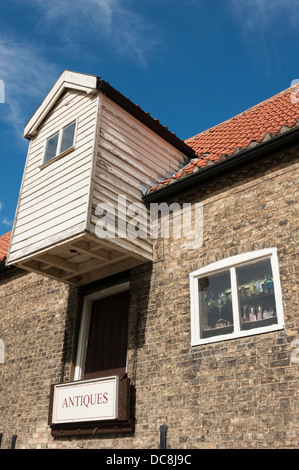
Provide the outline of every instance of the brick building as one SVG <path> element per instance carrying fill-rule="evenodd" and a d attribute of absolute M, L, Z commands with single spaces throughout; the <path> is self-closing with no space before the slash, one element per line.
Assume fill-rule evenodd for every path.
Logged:
<path fill-rule="evenodd" d="M 299 439 L 298 404 L 298 238 L 297 185 L 298 181 L 299 108 L 295 86 L 229 120 L 183 142 L 106 83 L 96 77 L 64 72 L 24 129 L 30 143 L 13 231 L 0 238 L 0 339 L 2 344 L 0 419 L 1 446 L 8 449 L 15 434 L 17 448 L 60 448 L 157 449 L 160 444 L 160 425 L 167 425 L 167 445 L 168 449 L 233 448 L 297 448 Z M 151 208 L 163 203 L 165 211 L 158 220 L 158 232 L 149 234 L 147 221 L 152 220 Z M 117 236 L 106 216 L 116 206 L 119 211 L 110 213 L 110 220 L 123 230 L 124 213 L 135 236 Z M 136 218 L 132 212 L 137 207 L 146 208 L 146 217 Z"/>

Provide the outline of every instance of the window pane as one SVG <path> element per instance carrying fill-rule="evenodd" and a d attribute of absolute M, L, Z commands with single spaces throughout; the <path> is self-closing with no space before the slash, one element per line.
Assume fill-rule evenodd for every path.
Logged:
<path fill-rule="evenodd" d="M 58 153 L 61 153 L 73 146 L 74 136 L 76 124 L 76 122 L 73 122 L 62 130 L 62 136 L 60 148 L 60 152 Z"/>
<path fill-rule="evenodd" d="M 276 305 L 275 304 L 273 276 L 270 259 L 257 262 L 236 269 L 240 310 L 241 320 L 241 330 L 247 330 L 259 327 L 271 325 L 277 323 Z"/>
<path fill-rule="evenodd" d="M 44 162 L 46 162 L 55 157 L 56 155 L 59 132 L 56 133 L 56 134 L 47 139 L 46 144 L 45 155 Z"/>
<path fill-rule="evenodd" d="M 232 333 L 233 331 L 233 324 L 232 303 L 231 292 L 230 273 L 228 271 L 222 273 L 208 276 L 198 280 L 199 286 L 199 300 L 200 314 L 201 338 L 208 338 L 214 336 Z"/>

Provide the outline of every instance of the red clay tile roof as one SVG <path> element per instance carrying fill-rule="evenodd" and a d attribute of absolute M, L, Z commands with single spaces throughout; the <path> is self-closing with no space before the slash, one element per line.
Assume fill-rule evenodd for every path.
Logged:
<path fill-rule="evenodd" d="M 0 263 L 5 261 L 4 260 L 6 259 L 9 247 L 10 239 L 11 235 L 11 231 L 1 236 L 0 237 Z"/>
<path fill-rule="evenodd" d="M 269 99 L 216 126 L 184 141 L 197 152 L 198 158 L 194 159 L 178 172 L 169 178 L 163 181 L 148 190 L 148 194 L 167 185 L 195 172 L 219 161 L 241 152 L 266 140 L 277 136 L 299 125 L 299 85 L 294 85 Z"/>

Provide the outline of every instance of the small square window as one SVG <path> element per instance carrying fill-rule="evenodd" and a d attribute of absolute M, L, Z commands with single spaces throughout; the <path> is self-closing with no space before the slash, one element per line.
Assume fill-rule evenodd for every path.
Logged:
<path fill-rule="evenodd" d="M 46 162 L 50 160 L 56 156 L 57 152 L 57 147 L 59 136 L 59 132 L 58 132 L 46 140 L 46 146 L 45 153 L 44 162 Z"/>
<path fill-rule="evenodd" d="M 61 140 L 60 151 L 59 153 L 62 153 L 73 146 L 75 132 L 76 122 L 73 122 L 67 126 L 63 129 L 62 130 L 62 136 Z"/>
<path fill-rule="evenodd" d="M 58 156 L 62 154 L 68 150 L 73 148 L 75 135 L 76 125 L 76 121 L 74 121 L 57 132 L 53 135 L 47 139 L 45 149 L 44 159 L 44 163 L 45 163 Z"/>
<path fill-rule="evenodd" d="M 276 330 L 284 328 L 283 321 L 282 304 L 277 255 L 275 249 L 269 249 L 237 256 L 222 260 L 195 272 L 190 275 L 191 298 L 191 317 L 192 323 L 191 328 L 193 345 Z"/>

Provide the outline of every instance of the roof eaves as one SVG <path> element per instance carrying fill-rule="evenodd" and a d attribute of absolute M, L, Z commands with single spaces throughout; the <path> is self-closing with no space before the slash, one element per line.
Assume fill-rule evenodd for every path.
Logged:
<path fill-rule="evenodd" d="M 148 203 L 162 201 L 179 195 L 184 192 L 197 188 L 245 167 L 250 166 L 259 161 L 261 161 L 282 151 L 299 144 L 299 126 L 297 125 L 290 129 L 273 137 L 267 135 L 262 142 L 238 151 L 230 156 L 224 155 L 216 162 L 209 161 L 203 168 L 196 166 L 190 174 L 186 173 L 183 178 L 176 178 L 176 175 L 171 179 L 158 184 L 154 187 L 149 189 L 143 198 L 144 203 Z"/>
<path fill-rule="evenodd" d="M 140 106 L 135 104 L 110 85 L 109 83 L 99 78 L 98 80 L 97 89 L 100 91 L 122 108 L 148 127 L 178 150 L 182 152 L 189 159 L 197 157 L 197 152 L 193 149 L 184 141 L 179 138 L 176 134 L 171 132 L 167 127 L 162 125 L 158 119 L 151 117 L 149 113 L 142 110 Z"/>

